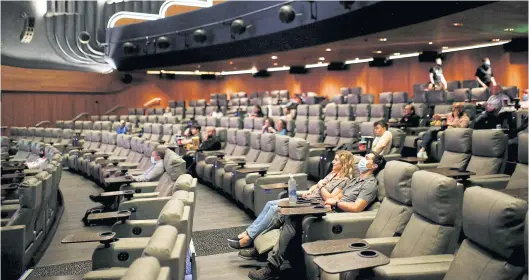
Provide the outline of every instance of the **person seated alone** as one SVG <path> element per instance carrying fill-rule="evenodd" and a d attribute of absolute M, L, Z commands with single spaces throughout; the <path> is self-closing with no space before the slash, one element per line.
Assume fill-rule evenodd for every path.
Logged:
<path fill-rule="evenodd" d="M 330 197 L 324 201 L 325 207 L 331 209 L 335 212 L 345 212 L 356 213 L 364 211 L 369 205 L 375 201 L 378 189 L 377 182 L 375 175 L 385 167 L 386 160 L 380 155 L 376 154 L 368 154 L 357 164 L 360 172 L 360 176 L 354 179 L 343 189 L 342 194 L 336 197 Z M 294 216 L 285 216 L 287 217 L 276 216 L 268 228 L 278 228 L 282 226 L 279 238 L 270 255 L 266 266 L 256 269 L 251 270 L 248 275 L 250 279 L 255 280 L 274 279 L 279 276 L 280 268 L 284 261 L 287 248 L 292 247 L 291 241 L 300 239 L 299 237 L 302 233 L 302 219 Z M 252 252 L 250 248 L 245 253 L 251 256 L 257 254 L 255 247 Z"/>
<path fill-rule="evenodd" d="M 36 159 L 36 160 L 28 162 L 25 162 L 24 165 L 27 166 L 28 169 L 37 169 L 42 170 L 47 164 L 47 159 L 45 155 L 45 151 L 42 147 L 39 151 L 39 158 Z"/>
<path fill-rule="evenodd" d="M 268 132 L 280 135 L 287 135 L 288 132 L 286 128 L 286 123 L 284 120 L 280 119 L 275 122 L 275 129 L 273 126 L 268 128 Z"/>
<path fill-rule="evenodd" d="M 381 120 L 374 123 L 374 133 L 376 137 L 373 141 L 371 151 L 377 154 L 386 155 L 390 152 L 392 144 L 392 134 L 388 129 L 388 125 L 385 121 Z"/>
<path fill-rule="evenodd" d="M 223 117 L 224 116 L 221 106 L 217 106 L 216 110 L 215 111 L 211 113 L 211 116 L 217 119 L 219 119 Z"/>
<path fill-rule="evenodd" d="M 152 165 L 142 174 L 137 176 L 133 176 L 133 180 L 137 181 L 138 182 L 149 182 L 156 181 L 162 176 L 165 171 L 163 164 L 163 160 L 165 153 L 164 151 L 160 150 L 154 150 L 151 155 L 151 161 Z"/>
<path fill-rule="evenodd" d="M 120 123 L 119 127 L 116 130 L 117 134 L 127 134 L 128 130 L 126 126 L 126 124 L 124 120 L 121 120 Z"/>
<path fill-rule="evenodd" d="M 274 133 L 274 123 L 273 119 L 269 118 L 266 118 L 262 127 L 261 130 L 262 133 Z"/>
<path fill-rule="evenodd" d="M 161 116 L 165 117 L 169 117 L 173 116 L 172 111 L 171 113 L 171 109 L 170 107 L 166 107 L 164 114 Z"/>
<path fill-rule="evenodd" d="M 420 123 L 420 118 L 419 116 L 415 114 L 415 108 L 413 105 L 409 104 L 404 107 L 404 113 L 405 115 L 401 118 L 400 123 L 401 124 L 406 124 L 408 128 L 409 127 L 418 127 Z"/>
<path fill-rule="evenodd" d="M 257 105 L 254 105 L 253 108 L 252 112 L 249 112 L 248 115 L 249 118 L 257 118 L 264 117 L 264 114 L 262 110 L 261 106 Z"/>
<path fill-rule="evenodd" d="M 438 131 L 443 131 L 448 128 L 465 128 L 469 127 L 470 119 L 464 111 L 464 107 L 463 103 L 458 102 L 453 104 L 452 108 L 452 112 L 448 114 L 434 114 L 432 118 L 431 127 L 426 131 L 424 133 L 422 137 L 422 143 L 419 144 L 420 149 L 416 157 L 425 161 L 428 159 L 429 152 L 429 148 L 433 140 L 436 136 Z M 446 120 L 445 126 L 442 124 L 442 120 Z"/>
<path fill-rule="evenodd" d="M 353 161 L 354 163 L 353 154 L 347 151 L 338 151 L 334 158 L 332 171 L 323 179 L 313 186 L 301 196 L 302 199 L 311 200 L 326 200 L 332 197 L 336 197 L 341 195 L 343 189 L 349 182 L 354 172 Z M 254 238 L 264 231 L 273 219 L 279 212 L 279 202 L 282 200 L 268 201 L 256 220 L 242 233 L 235 238 L 228 239 L 229 246 L 235 249 L 240 249 L 248 247 L 252 245 Z"/>
<path fill-rule="evenodd" d="M 201 138 L 206 139 L 199 145 L 199 150 L 208 151 L 220 150 L 221 148 L 221 142 L 220 137 L 216 136 L 216 132 L 215 128 L 207 128 L 205 135 Z"/>
<path fill-rule="evenodd" d="M 480 115 L 476 117 L 474 124 L 474 129 L 489 129 L 494 128 L 498 124 L 502 125 L 505 118 L 507 114 L 502 114 L 502 109 L 505 104 L 510 102 L 510 97 L 503 93 L 498 85 L 494 87 L 490 88 L 490 93 L 491 95 L 488 99 L 483 105 L 485 109 Z"/>

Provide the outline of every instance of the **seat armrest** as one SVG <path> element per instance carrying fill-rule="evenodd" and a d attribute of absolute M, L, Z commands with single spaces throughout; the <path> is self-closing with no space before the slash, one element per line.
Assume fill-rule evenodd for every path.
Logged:
<path fill-rule="evenodd" d="M 300 190 L 308 189 L 307 188 L 307 174 L 303 173 L 295 173 L 293 174 L 277 174 L 279 175 L 271 174 L 272 175 L 267 174 L 266 176 L 257 178 L 255 182 L 256 185 L 270 184 L 279 183 L 287 183 L 290 178 L 290 175 L 292 175 L 294 179 L 295 179 Z"/>
<path fill-rule="evenodd" d="M 204 160 L 206 164 L 214 164 L 217 159 L 217 157 L 215 156 L 207 156 Z"/>
<path fill-rule="evenodd" d="M 408 127 L 406 130 L 407 135 L 410 136 L 414 136 L 412 135 L 419 136 L 421 132 L 424 132 L 430 129 L 430 127 Z"/>
<path fill-rule="evenodd" d="M 99 194 L 98 196 L 104 198 L 120 197 L 121 196 L 126 197 L 124 198 L 129 199 L 133 197 L 134 193 L 132 190 L 124 190 L 126 191 L 122 191 L 104 192 Z"/>
<path fill-rule="evenodd" d="M 134 192 L 139 193 L 144 193 L 153 192 L 156 188 L 159 182 L 157 181 L 153 182 L 138 182 L 132 183 L 128 186 L 127 187 L 123 187 L 122 190 L 134 190 Z"/>
<path fill-rule="evenodd" d="M 401 154 L 387 154 L 389 155 L 385 155 L 384 158 L 386 161 L 390 161 L 397 160 L 403 157 L 402 156 Z"/>
<path fill-rule="evenodd" d="M 311 148 L 309 149 L 309 153 L 308 157 L 318 157 L 322 155 L 325 151 L 327 149 L 323 148 Z"/>
<path fill-rule="evenodd" d="M 158 197 L 159 193 L 160 192 L 150 192 L 148 193 L 135 193 L 132 198 L 133 199 L 151 198 L 153 198 Z"/>
<path fill-rule="evenodd" d="M 109 280 L 118 280 L 123 278 L 128 270 L 127 268 L 114 268 L 112 269 L 105 269 L 93 271 L 91 271 L 83 275 L 82 278 L 84 280 L 102 280 L 100 279 Z"/>
<path fill-rule="evenodd" d="M 120 167 L 128 169 L 133 169 L 138 168 L 136 167 L 140 164 L 138 163 L 126 162 L 120 162 L 118 165 L 118 167 Z"/>
<path fill-rule="evenodd" d="M 150 238 L 138 238 L 130 239 L 124 238 L 111 243 L 109 247 L 105 248 L 104 245 L 99 245 L 94 251 L 92 255 L 92 269 L 95 270 L 111 267 L 129 267 L 133 261 L 141 257 L 145 248 L 148 244 Z M 116 256 L 121 253 L 126 253 L 129 257 L 123 261 L 119 260 Z"/>
<path fill-rule="evenodd" d="M 18 206 L 19 202 L 19 199 L 12 199 L 8 200 L 4 200 L 1 202 L 2 206 L 17 204 Z"/>
<path fill-rule="evenodd" d="M 365 211 L 367 212 L 353 213 L 329 213 L 321 219 L 317 219 L 313 217 L 308 217 L 304 218 L 302 226 L 305 233 L 304 238 L 306 242 L 318 240 L 329 240 L 349 238 L 363 238 L 374 220 L 376 215 L 376 211 Z"/>
<path fill-rule="evenodd" d="M 36 169 L 27 169 L 23 170 L 24 175 L 27 176 L 34 176 L 40 172 L 42 170 Z"/>
<path fill-rule="evenodd" d="M 132 214 L 131 219 L 138 220 L 153 219 L 157 219 L 161 211 L 167 202 L 171 199 L 170 195 L 169 197 L 144 198 L 138 199 L 134 199 L 127 201 L 121 202 L 118 209 L 121 210 L 125 210 L 134 211 Z"/>
<path fill-rule="evenodd" d="M 438 167 L 439 163 L 420 163 L 416 165 L 418 166 L 417 167 L 421 170 L 436 169 Z"/>
<path fill-rule="evenodd" d="M 365 239 L 365 240 L 369 245 L 369 249 L 378 251 L 385 255 L 389 256 L 400 239 L 400 237 L 383 237 L 381 238 L 373 238 Z"/>
<path fill-rule="evenodd" d="M 324 256 L 319 256 L 314 259 L 314 263 L 319 267 L 325 272 L 333 274 L 341 273 L 350 271 L 354 271 L 356 276 L 360 269 L 364 269 L 376 267 L 388 264 L 390 261 L 388 257 L 384 254 L 375 250 L 370 249 L 365 251 L 360 251 Z M 375 253 L 375 256 L 362 257 L 361 254 L 367 252 Z"/>
<path fill-rule="evenodd" d="M 505 189 L 510 180 L 511 177 L 505 174 L 493 174 L 489 175 L 471 176 L 470 175 L 469 181 L 469 185 L 472 186 L 480 186 L 485 188 L 498 190 Z"/>
<path fill-rule="evenodd" d="M 154 232 L 158 226 L 158 222 L 157 219 L 149 219 L 147 220 L 128 220 L 123 223 L 117 223 L 112 226 L 112 231 L 116 233 L 116 238 L 130 238 L 147 237 L 151 237 Z"/>
<path fill-rule="evenodd" d="M 400 279 L 404 275 L 410 279 L 442 280 L 449 269 L 454 257 L 453 255 L 429 255 L 431 256 L 426 256 L 402 258 L 392 258 L 390 264 L 377 267 L 373 269 L 374 274 L 376 279 Z"/>
<path fill-rule="evenodd" d="M 1 214 L 2 218 L 8 217 L 12 217 L 15 212 L 20 209 L 20 204 L 10 204 L 8 205 L 3 205 L 0 207 L 1 211 Z"/>

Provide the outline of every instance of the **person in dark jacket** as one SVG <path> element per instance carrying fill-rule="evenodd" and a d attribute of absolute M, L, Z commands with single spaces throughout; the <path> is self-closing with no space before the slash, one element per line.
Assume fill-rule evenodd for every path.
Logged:
<path fill-rule="evenodd" d="M 407 124 L 408 127 L 418 127 L 420 123 L 420 118 L 419 116 L 415 114 L 415 109 L 413 105 L 409 104 L 405 106 L 404 111 L 405 115 L 401 118 L 400 123 L 403 124 Z"/>
<path fill-rule="evenodd" d="M 204 136 L 203 135 L 203 140 L 199 147 L 199 150 L 207 151 L 220 150 L 221 148 L 221 142 L 220 138 L 216 135 L 216 130 L 213 128 L 208 128 Z"/>

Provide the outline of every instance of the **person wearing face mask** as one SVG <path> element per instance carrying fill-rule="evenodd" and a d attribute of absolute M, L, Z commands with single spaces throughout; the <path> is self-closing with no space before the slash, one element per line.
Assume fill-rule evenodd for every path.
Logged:
<path fill-rule="evenodd" d="M 152 165 L 141 175 L 137 176 L 133 176 L 133 180 L 140 182 L 146 182 L 157 181 L 163 174 L 165 170 L 164 169 L 163 163 L 164 151 L 160 150 L 154 150 L 151 155 L 151 161 Z"/>
<path fill-rule="evenodd" d="M 215 128 L 207 128 L 206 133 L 203 137 L 204 141 L 200 144 L 199 149 L 199 150 L 208 151 L 220 150 L 221 148 L 221 142 L 220 137 L 216 136 L 216 132 Z"/>
<path fill-rule="evenodd" d="M 459 102 L 453 104 L 452 108 L 452 112 L 448 114 L 434 114 L 430 129 L 424 132 L 422 139 L 422 143 L 419 144 L 420 149 L 418 153 L 417 152 L 417 157 L 423 160 L 428 160 L 429 148 L 433 139 L 437 138 L 437 133 L 444 130 L 448 128 L 467 128 L 470 123 L 470 119 L 464 111 L 464 104 Z M 445 125 L 443 125 L 443 120 L 445 120 Z"/>
<path fill-rule="evenodd" d="M 353 154 L 347 151 L 338 151 L 334 157 L 332 171 L 323 179 L 313 186 L 306 192 L 302 194 L 300 199 L 307 200 L 320 200 L 324 201 L 330 198 L 340 196 L 343 190 L 348 184 L 354 173 L 354 158 Z M 281 200 L 268 201 L 264 208 L 254 222 L 242 233 L 235 238 L 228 238 L 229 246 L 235 249 L 240 249 L 248 247 L 252 244 L 254 238 L 265 230 L 276 215 L 279 215 L 279 203 Z M 242 252 L 239 256 L 245 259 L 250 259 L 258 253 L 253 250 Z"/>
<path fill-rule="evenodd" d="M 497 85 L 490 64 L 490 60 L 487 56 L 482 60 L 482 64 L 477 68 L 475 75 L 475 77 L 480 86 L 486 88 L 494 87 Z"/>
<path fill-rule="evenodd" d="M 45 155 L 45 150 L 41 148 L 39 151 L 39 158 L 33 161 L 29 162 L 25 162 L 24 165 L 26 165 L 28 169 L 37 169 L 41 170 L 45 167 L 47 163 L 47 159 Z"/>
<path fill-rule="evenodd" d="M 447 83 L 443 73 L 442 64 L 442 59 L 440 58 L 436 58 L 435 63 L 436 61 L 436 65 L 430 68 L 429 72 L 429 76 L 430 80 L 427 86 L 427 91 L 434 90 L 446 90 L 447 88 Z"/>
<path fill-rule="evenodd" d="M 326 199 L 324 202 L 325 207 L 332 209 L 335 212 L 345 212 L 356 213 L 361 212 L 374 202 L 377 196 L 378 184 L 375 175 L 385 167 L 386 161 L 381 155 L 370 153 L 360 160 L 358 164 L 360 175 L 349 182 L 340 195 Z M 286 250 L 296 245 L 290 243 L 295 240 L 301 240 L 300 236 L 302 233 L 302 223 L 303 219 L 295 216 L 287 216 L 280 219 L 276 217 L 267 228 L 281 228 L 280 235 L 278 240 L 269 256 L 267 265 L 249 272 L 248 277 L 253 280 L 276 279 L 279 275 L 281 265 L 284 263 Z M 290 259 L 291 263 L 296 260 Z"/>

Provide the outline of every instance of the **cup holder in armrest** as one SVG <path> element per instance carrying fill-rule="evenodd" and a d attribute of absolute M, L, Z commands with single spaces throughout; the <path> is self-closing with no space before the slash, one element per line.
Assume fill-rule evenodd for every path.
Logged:
<path fill-rule="evenodd" d="M 115 233 L 113 232 L 103 232 L 99 234 L 101 237 L 107 237 L 115 235 Z"/>
<path fill-rule="evenodd" d="M 118 214 L 125 214 L 131 212 L 128 210 L 121 210 L 116 213 Z"/>
<path fill-rule="evenodd" d="M 263 177 L 267 174 L 267 170 L 265 168 L 264 170 L 260 170 L 258 171 L 259 175 Z"/>
<path fill-rule="evenodd" d="M 226 154 L 218 154 L 215 156 L 219 159 L 223 159 L 225 155 Z"/>
<path fill-rule="evenodd" d="M 361 242 L 354 242 L 349 245 L 350 248 L 355 249 L 367 249 L 369 247 L 367 243 Z"/>
<path fill-rule="evenodd" d="M 240 161 L 236 163 L 242 168 L 244 168 L 246 163 L 245 161 Z"/>
<path fill-rule="evenodd" d="M 115 161 L 111 162 L 114 166 L 118 166 L 119 162 L 118 161 Z"/>
<path fill-rule="evenodd" d="M 103 157 L 106 161 L 109 157 L 108 155 L 104 155 Z"/>
<path fill-rule="evenodd" d="M 373 258 L 378 256 L 378 252 L 371 250 L 363 250 L 358 252 L 359 256 L 363 257 L 364 258 Z"/>

